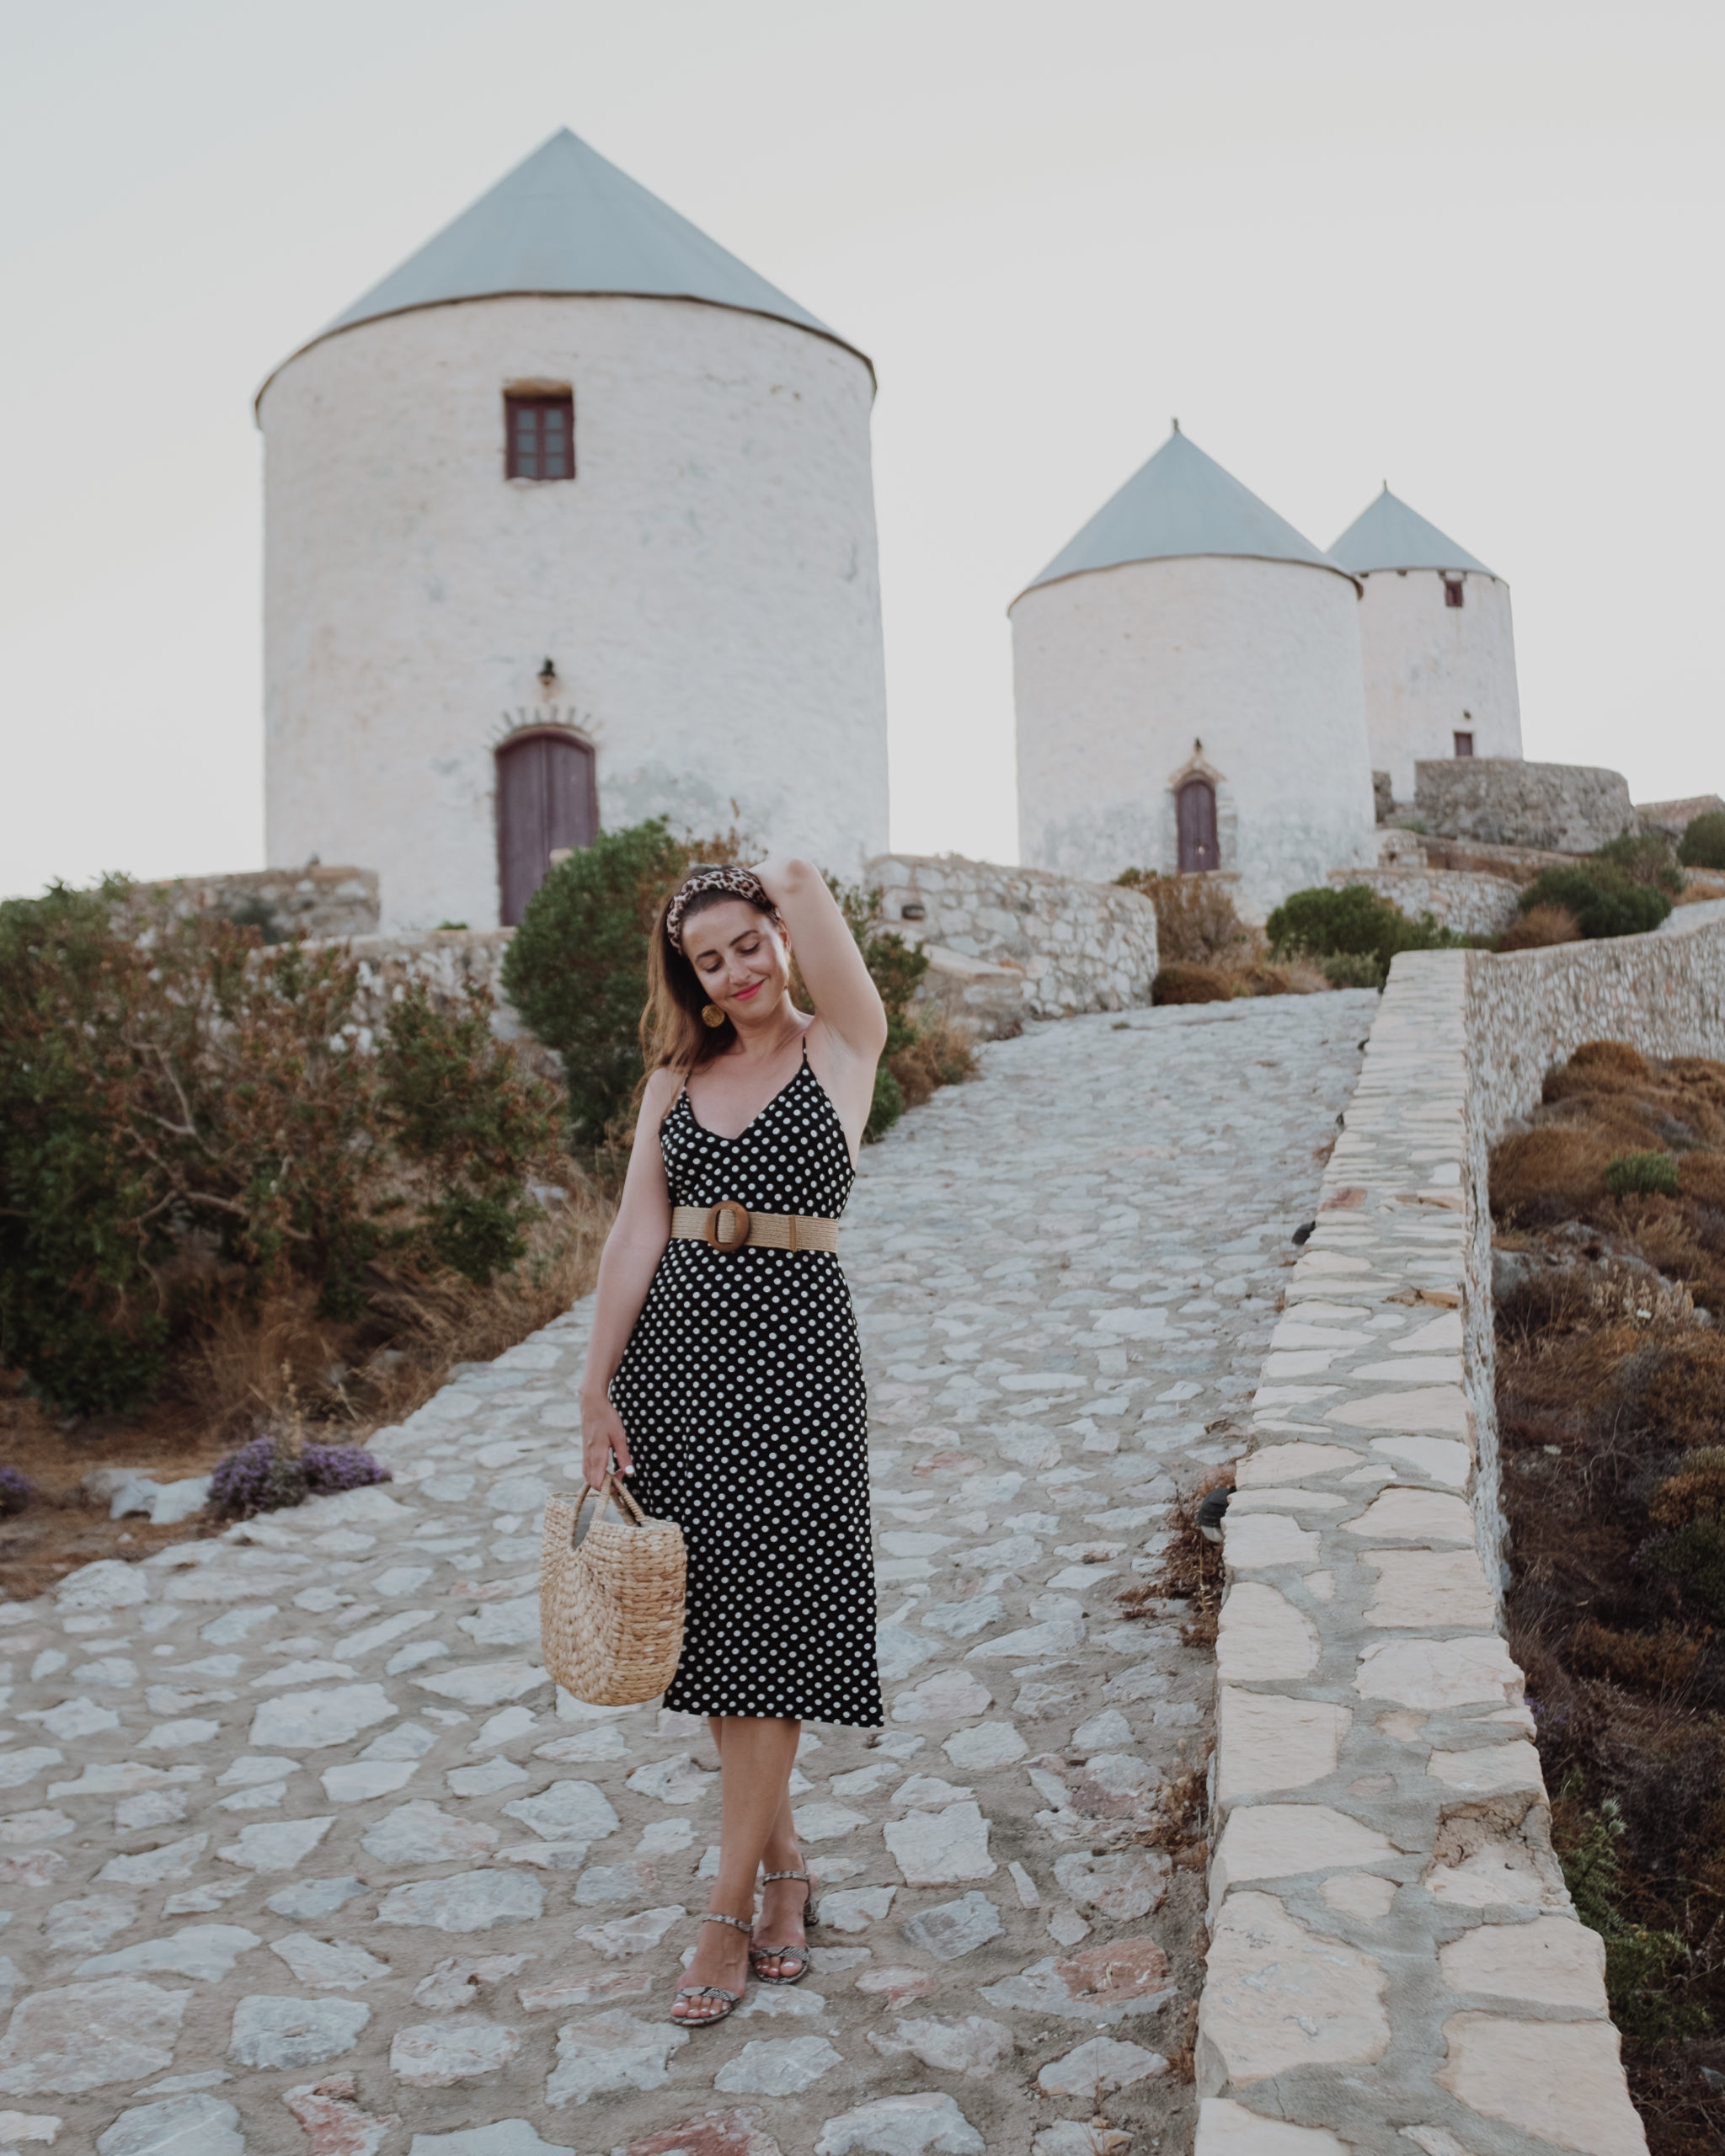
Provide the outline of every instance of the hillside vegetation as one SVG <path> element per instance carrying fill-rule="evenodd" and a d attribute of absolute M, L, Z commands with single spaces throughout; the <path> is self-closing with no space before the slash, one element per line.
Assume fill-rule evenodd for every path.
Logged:
<path fill-rule="evenodd" d="M 1725 2146 L 1725 1065 L 1691 1058 L 1656 1063 L 1621 1043 L 1588 1043 L 1546 1078 L 1542 1106 L 1493 1153 L 1490 1190 L 1498 1235 L 1498 1403 L 1514 1581 L 1507 1609 L 1511 1645 L 1525 1671 L 1554 1812 L 1554 1837 L 1578 1912 L 1605 1939 L 1611 2004 L 1656 2156 L 1698 2156 Z"/>

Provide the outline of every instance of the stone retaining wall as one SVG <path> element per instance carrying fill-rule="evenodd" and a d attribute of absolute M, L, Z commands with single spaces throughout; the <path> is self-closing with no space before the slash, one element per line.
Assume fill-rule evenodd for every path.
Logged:
<path fill-rule="evenodd" d="M 296 869 L 275 869 L 171 879 L 136 887 L 142 899 L 167 898 L 177 914 L 215 912 L 259 923 L 275 941 L 296 932 L 319 940 L 375 935 L 381 920 L 377 872 L 354 867 L 312 865 Z"/>
<path fill-rule="evenodd" d="M 1498 1629 L 1503 1529 L 1496 1452 L 1487 1162 L 1489 1145 L 1538 1100 L 1545 1072 L 1586 1038 L 1626 1038 L 1652 1054 L 1725 1054 L 1725 924 L 1690 931 L 1511 954 L 1434 952 L 1397 958 L 1253 1403 L 1255 1448 L 1241 1463 L 1226 1528 L 1227 1593 L 1221 1614 L 1210 1882 L 1211 1945 L 1199 2023 L 1199 2156 L 1548 2156 L 1553 2148 L 1613 2156 L 1645 2151 L 1605 2002 L 1602 1942 L 1576 1919 L 1549 1843 L 1549 1809 L 1521 1678 Z"/>
<path fill-rule="evenodd" d="M 1428 912 L 1439 923 L 1461 934 L 1498 935 L 1509 926 L 1516 915 L 1519 887 L 1499 876 L 1406 865 L 1330 871 L 1328 881 L 1334 886 L 1365 885 L 1392 903 L 1412 919 Z"/>
<path fill-rule="evenodd" d="M 1131 890 L 1033 869 L 975 862 L 953 854 L 933 857 L 892 855 L 875 857 L 865 865 L 865 880 L 881 888 L 886 924 L 921 942 L 1023 974 L 1024 1014 L 1041 1018 L 1148 1006 L 1158 964 L 1155 910 L 1149 899 Z"/>
<path fill-rule="evenodd" d="M 1531 882 L 1547 868 L 1573 867 L 1578 856 L 1533 847 L 1493 844 L 1483 841 L 1456 839 L 1427 834 L 1419 835 L 1420 851 L 1428 866 L 1441 870 L 1476 873 L 1502 877 L 1520 886 Z"/>
<path fill-rule="evenodd" d="M 514 931 L 507 928 L 485 931 L 454 931 L 358 937 L 344 939 L 360 972 L 355 1012 L 363 1047 L 370 1048 L 372 1033 L 411 983 L 419 984 L 438 999 L 454 1000 L 468 983 L 489 991 L 494 1000 L 490 1027 L 496 1038 L 513 1045 L 526 1066 L 556 1084 L 563 1084 L 561 1060 L 530 1034 L 501 990 L 503 959 Z"/>
<path fill-rule="evenodd" d="M 1639 828 L 1626 781 L 1621 774 L 1601 767 L 1574 766 L 1506 758 L 1466 758 L 1415 763 L 1415 808 L 1434 831 L 1450 836 L 1573 853 L 1586 853 L 1618 835 Z"/>

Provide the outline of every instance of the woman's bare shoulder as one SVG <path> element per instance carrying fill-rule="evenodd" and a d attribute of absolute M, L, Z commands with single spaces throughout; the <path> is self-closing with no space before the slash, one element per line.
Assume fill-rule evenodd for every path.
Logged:
<path fill-rule="evenodd" d="M 661 1120 L 673 1105 L 682 1085 L 681 1075 L 668 1066 L 660 1066 L 648 1075 L 643 1094 L 640 1120 L 644 1126 Z"/>

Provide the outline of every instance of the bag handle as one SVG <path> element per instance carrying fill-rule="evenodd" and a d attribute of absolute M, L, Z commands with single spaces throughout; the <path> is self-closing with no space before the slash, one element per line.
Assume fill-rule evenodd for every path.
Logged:
<path fill-rule="evenodd" d="M 597 1490 L 587 1483 L 582 1486 L 570 1529 L 570 1542 L 572 1548 L 579 1540 L 580 1518 L 589 1496 L 597 1496 L 601 1501 L 592 1525 L 597 1527 L 613 1498 L 618 1499 L 620 1510 L 633 1517 L 633 1524 L 645 1527 L 646 1517 L 627 1488 L 613 1473 L 608 1473 L 604 1484 Z"/>
<path fill-rule="evenodd" d="M 626 1485 L 613 1474 L 607 1478 L 607 1492 L 618 1499 L 621 1508 L 631 1515 L 635 1524 L 644 1527 L 647 1524 L 646 1516 L 634 1499 Z"/>

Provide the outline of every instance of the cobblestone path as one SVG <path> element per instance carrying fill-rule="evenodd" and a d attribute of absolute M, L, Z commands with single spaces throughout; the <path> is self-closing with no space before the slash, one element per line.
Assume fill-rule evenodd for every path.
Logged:
<path fill-rule="evenodd" d="M 985 1049 L 980 1080 L 938 1097 L 867 1155 L 846 1244 L 872 1378 L 886 1730 L 807 1732 L 795 1785 L 802 1835 L 823 1880 L 814 1971 L 799 1988 L 760 1988 L 724 2027 L 692 2034 L 664 2018 L 715 1854 L 717 1780 L 704 1728 L 656 1710 L 597 1710 L 558 1700 L 537 1664 L 536 1525 L 545 1492 L 571 1481 L 584 1305 L 489 1366 L 473 1366 L 380 1446 L 396 1480 L 126 1564 L 89 1565 L 46 1600 L 0 1605 L 12 1685 L 0 1730 L 0 1972 L 13 2005 L 0 2055 L 0 2153 L 46 2144 L 107 2156 L 595 2156 L 978 2153 L 1055 2156 L 1190 2148 L 1190 2083 L 1167 2064 L 1190 2033 L 1202 1881 L 1146 1841 L 1159 1788 L 1204 1758 L 1210 1661 L 1181 1645 L 1179 1609 L 1125 1623 L 1113 1598 L 1156 1567 L 1174 1494 L 1240 1448 L 1230 1417 L 1247 1398 L 1375 998 L 1352 993 L 1069 1021 Z"/>

